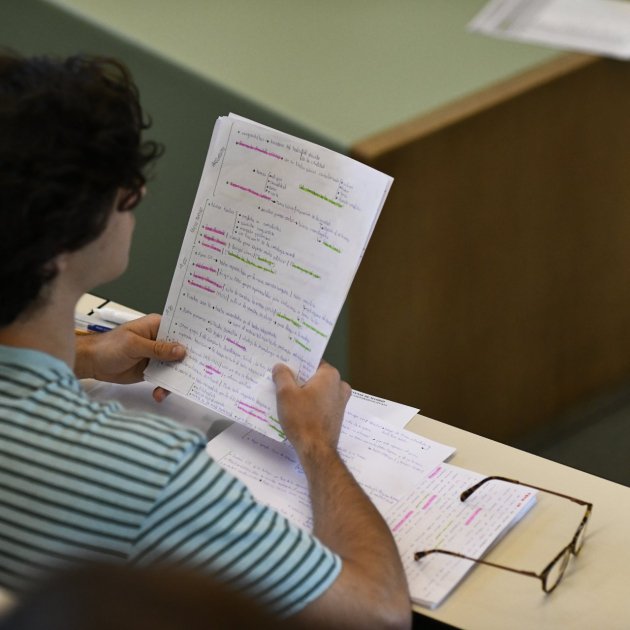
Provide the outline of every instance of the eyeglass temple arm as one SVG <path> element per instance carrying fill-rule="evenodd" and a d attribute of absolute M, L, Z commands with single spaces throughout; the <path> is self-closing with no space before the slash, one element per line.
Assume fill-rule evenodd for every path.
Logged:
<path fill-rule="evenodd" d="M 435 553 L 440 553 L 463 559 L 466 559 L 481 564 L 523 575 L 539 578 L 542 576 L 532 571 L 519 570 L 514 568 L 499 564 L 484 560 L 471 557 L 458 553 L 446 550 L 434 549 L 430 550 L 420 551 L 414 553 L 414 560 L 417 561 L 426 556 Z"/>
<path fill-rule="evenodd" d="M 494 480 L 502 481 L 510 483 L 517 484 L 537 490 L 567 499 L 580 505 L 588 506 L 592 507 L 592 503 L 575 498 L 561 493 L 525 483 L 512 479 L 500 476 L 490 476 L 484 478 L 474 485 L 461 493 L 460 499 L 463 503 L 468 498 L 483 485 L 488 482 Z"/>

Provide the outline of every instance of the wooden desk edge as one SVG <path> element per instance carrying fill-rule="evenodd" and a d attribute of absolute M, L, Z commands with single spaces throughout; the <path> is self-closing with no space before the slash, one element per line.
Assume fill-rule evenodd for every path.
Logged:
<path fill-rule="evenodd" d="M 395 150 L 421 137 L 428 135 L 515 97 L 518 95 L 563 76 L 579 70 L 598 61 L 599 57 L 580 54 L 566 54 L 531 69 L 441 107 L 433 111 L 371 136 L 355 144 L 351 149 L 351 154 L 358 160 L 369 163 L 385 154 Z"/>

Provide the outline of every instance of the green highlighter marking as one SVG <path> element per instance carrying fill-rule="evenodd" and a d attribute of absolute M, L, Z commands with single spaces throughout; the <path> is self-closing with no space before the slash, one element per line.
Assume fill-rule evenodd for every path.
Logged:
<path fill-rule="evenodd" d="M 274 423 L 278 425 L 278 427 L 274 426 L 274 424 L 268 424 L 269 427 L 275 431 L 284 439 L 286 439 L 286 435 L 279 427 L 281 426 L 279 420 L 271 415 L 268 415 L 268 418 Z"/>
<path fill-rule="evenodd" d="M 311 349 L 307 346 L 297 339 L 294 339 L 295 343 L 302 347 L 304 349 L 309 352 L 311 352 Z"/>
<path fill-rule="evenodd" d="M 324 333 L 311 325 L 303 321 L 303 325 L 321 336 L 325 338 L 329 336 Z"/>
<path fill-rule="evenodd" d="M 326 242 L 323 242 L 323 245 L 327 247 L 333 251 L 337 253 L 341 253 L 341 250 L 338 248 Z"/>
<path fill-rule="evenodd" d="M 263 266 L 257 264 L 232 252 L 228 251 L 228 255 L 235 258 L 240 261 L 244 263 L 254 267 L 270 273 L 274 273 L 274 271 Z"/>
<path fill-rule="evenodd" d="M 276 316 L 291 323 L 295 326 L 297 327 L 301 327 L 301 324 L 298 322 L 285 315 L 280 313 L 276 313 Z"/>
<path fill-rule="evenodd" d="M 344 207 L 342 204 L 319 193 L 307 187 L 300 184 L 299 188 L 303 191 L 313 195 L 319 198 L 340 208 Z"/>
<path fill-rule="evenodd" d="M 296 264 L 292 263 L 292 267 L 317 279 L 321 278 L 321 276 Z"/>

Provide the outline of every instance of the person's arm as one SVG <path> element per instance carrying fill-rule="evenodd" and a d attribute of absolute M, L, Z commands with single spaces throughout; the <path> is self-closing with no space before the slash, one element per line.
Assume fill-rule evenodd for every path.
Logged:
<path fill-rule="evenodd" d="M 313 377 L 301 387 L 287 365 L 274 366 L 273 376 L 277 391 L 279 417 L 286 435 L 296 450 L 308 480 L 314 520 L 314 535 L 342 558 L 343 568 L 338 578 L 326 592 L 295 616 L 318 627 L 351 628 L 409 628 L 411 624 L 411 606 L 405 575 L 395 543 L 385 522 L 344 464 L 336 449 L 346 404 L 351 394 L 351 388 L 341 380 L 336 369 L 324 362 Z"/>
<path fill-rule="evenodd" d="M 119 326 L 110 332 L 87 335 L 77 335 L 76 340 L 76 350 L 74 371 L 78 378 L 92 378 L 103 381 L 126 384 L 143 381 L 143 372 L 150 358 L 165 361 L 178 361 L 184 358 L 186 351 L 182 344 L 156 340 L 161 317 L 156 314 L 150 314 Z M 168 392 L 159 386 L 153 393 L 154 398 L 159 402 L 165 398 Z"/>

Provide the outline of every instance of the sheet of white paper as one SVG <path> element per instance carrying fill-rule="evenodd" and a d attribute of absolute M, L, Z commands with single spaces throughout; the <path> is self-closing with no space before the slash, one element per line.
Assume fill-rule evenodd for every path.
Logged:
<path fill-rule="evenodd" d="M 303 382 L 316 370 L 393 179 L 336 152 L 239 118 L 221 118 L 217 123 L 166 304 L 159 336 L 184 343 L 189 351 L 184 362 L 176 364 L 150 363 L 145 378 L 278 440 L 284 438 L 278 424 L 271 368 L 277 362 L 287 363 Z"/>
<path fill-rule="evenodd" d="M 199 429 L 210 439 L 232 424 L 232 421 L 202 406 L 175 394 L 171 394 L 161 403 L 156 402 L 151 395 L 155 386 L 147 382 L 123 385 L 103 382 L 91 379 L 81 380 L 84 389 L 92 399 L 103 402 L 116 401 L 129 410 L 160 415 L 177 421 L 186 426 Z"/>
<path fill-rule="evenodd" d="M 470 30 L 505 38 L 543 44 L 564 49 L 611 56 L 626 59 L 630 58 L 630 3 L 619 0 L 493 0 L 487 4 L 468 26 Z"/>
<path fill-rule="evenodd" d="M 391 401 L 355 390 L 353 390 L 351 398 L 348 404 L 354 413 L 360 415 L 372 415 L 382 420 L 391 426 L 402 428 L 419 412 L 419 409 Z"/>
<path fill-rule="evenodd" d="M 536 491 L 525 487 L 500 481 L 488 482 L 464 502 L 459 501 L 461 492 L 478 482 L 484 475 L 443 463 L 418 480 L 417 486 L 387 512 L 385 516 L 395 538 L 407 576 L 412 600 L 427 607 L 437 606 L 476 563 L 440 554 L 432 554 L 418 561 L 414 561 L 414 552 L 438 548 L 453 551 L 479 559 L 535 502 Z"/>
<path fill-rule="evenodd" d="M 339 451 L 345 463 L 379 510 L 385 511 L 392 505 L 429 470 L 452 455 L 455 449 L 392 426 L 377 417 L 354 412 L 351 400 L 347 408 L 339 442 Z M 295 452 L 288 442 L 279 443 L 242 425 L 235 424 L 208 443 L 207 451 L 216 461 L 246 484 L 258 500 L 273 507 L 297 525 L 310 530 L 312 526 L 312 514 L 306 479 Z"/>
<path fill-rule="evenodd" d="M 210 439 L 232 424 L 231 420 L 179 395 L 171 393 L 162 403 L 156 402 L 151 395 L 155 385 L 148 382 L 123 385 L 103 382 L 92 379 L 84 379 L 81 384 L 90 397 L 101 402 L 116 401 L 120 403 L 127 409 L 161 415 L 202 431 Z M 403 428 L 416 414 L 418 409 L 353 390 L 348 406 L 357 415 L 371 415 L 381 419 L 384 423 L 392 427 Z"/>

